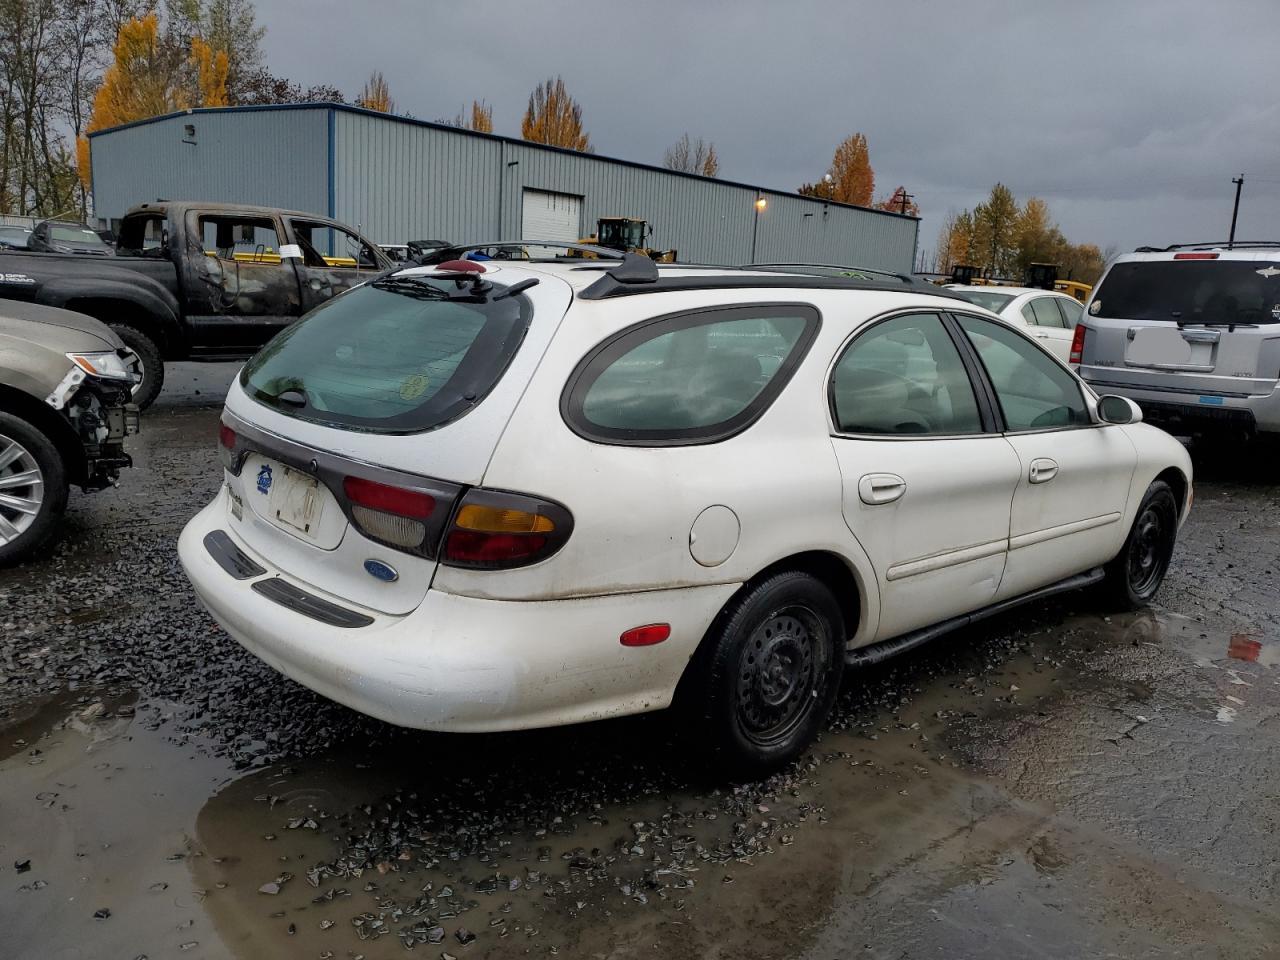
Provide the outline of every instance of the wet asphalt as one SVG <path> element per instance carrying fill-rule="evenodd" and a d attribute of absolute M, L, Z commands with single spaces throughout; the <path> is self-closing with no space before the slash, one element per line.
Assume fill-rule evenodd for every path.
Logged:
<path fill-rule="evenodd" d="M 1245 448 L 1197 452 L 1196 504 L 1156 607 L 1137 614 L 1107 611 L 1090 595 L 1069 596 L 1003 617 L 850 677 L 824 736 L 797 766 L 760 783 L 716 783 L 686 763 L 671 719 L 658 715 L 520 735 L 455 737 L 397 730 L 326 701 L 268 669 L 229 640 L 197 605 L 176 561 L 175 536 L 220 482 L 213 449 L 219 405 L 234 366 L 179 364 L 131 448 L 137 464 L 116 490 L 72 497 L 61 542 L 22 568 L 0 572 L 0 958 L 54 958 L 653 957 L 672 958 L 1280 957 L 1280 595 L 1280 462 Z"/>

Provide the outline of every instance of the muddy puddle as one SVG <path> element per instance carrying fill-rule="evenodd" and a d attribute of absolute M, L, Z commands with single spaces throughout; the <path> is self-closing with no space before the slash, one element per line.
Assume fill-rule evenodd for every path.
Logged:
<path fill-rule="evenodd" d="M 1167 613 L 1106 617 L 1053 609 L 956 636 L 859 678 L 843 696 L 829 731 L 799 766 L 762 783 L 717 786 L 686 766 L 664 718 L 640 718 L 568 730 L 473 738 L 404 733 L 371 748 L 357 735 L 308 757 L 243 772 L 224 752 L 181 729 L 182 705 L 140 699 L 125 686 L 61 692 L 0 730 L 0 955 L 13 958 L 132 957 L 707 957 L 1272 956 L 1279 940 L 1276 817 L 1280 789 L 1273 734 L 1280 715 L 1280 643 L 1264 629 L 1245 633 Z"/>

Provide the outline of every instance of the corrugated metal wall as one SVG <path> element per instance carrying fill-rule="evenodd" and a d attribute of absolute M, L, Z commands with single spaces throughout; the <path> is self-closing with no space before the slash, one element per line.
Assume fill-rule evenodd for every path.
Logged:
<path fill-rule="evenodd" d="M 792 194 L 761 191 L 767 208 L 757 213 L 753 188 L 679 175 L 592 156 L 549 150 L 516 141 L 483 138 L 465 132 L 414 124 L 374 115 L 336 111 L 336 217 L 360 226 L 376 242 L 399 242 L 421 238 L 460 241 L 518 238 L 523 232 L 521 216 L 524 189 L 572 194 L 583 198 L 582 236 L 593 232 L 596 218 L 612 214 L 645 218 L 654 227 L 653 245 L 677 249 L 682 261 L 735 264 L 753 261 L 816 261 L 911 271 L 916 241 L 917 221 L 802 198 Z"/>
<path fill-rule="evenodd" d="M 432 238 L 459 242 L 520 237 L 523 190 L 527 188 L 583 197 L 581 235 L 591 234 L 598 216 L 621 215 L 646 218 L 654 228 L 653 245 L 677 249 L 683 261 L 734 264 L 756 261 L 812 261 L 911 271 L 918 221 L 730 183 L 683 176 L 658 169 L 545 148 L 351 109 L 308 107 L 199 111 L 105 132 L 91 138 L 97 217 L 112 219 L 136 203 L 161 197 L 255 203 L 333 214 L 380 243 Z M 186 123 L 196 126 L 195 145 L 183 143 Z M 759 213 L 754 202 L 760 194 L 768 205 Z"/>
<path fill-rule="evenodd" d="M 329 110 L 322 108 L 280 110 L 195 111 L 105 132 L 91 138 L 95 218 L 118 219 L 129 207 L 161 198 L 261 204 L 320 213 L 328 212 L 327 130 Z M 184 126 L 195 126 L 195 136 L 186 138 Z"/>

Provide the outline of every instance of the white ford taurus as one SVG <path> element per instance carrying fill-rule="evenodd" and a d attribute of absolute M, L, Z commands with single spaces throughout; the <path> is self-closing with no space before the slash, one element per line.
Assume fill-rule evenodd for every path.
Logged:
<path fill-rule="evenodd" d="M 245 367 L 228 396 L 218 441 L 226 483 L 181 534 L 180 557 L 200 599 L 238 642 L 278 670 L 330 698 L 397 725 L 444 731 L 492 731 L 566 724 L 681 705 L 699 719 L 707 747 L 730 768 L 763 769 L 797 756 L 818 732 L 847 665 L 865 664 L 1024 601 L 1102 581 L 1122 603 L 1143 604 L 1158 590 L 1191 500 L 1191 466 L 1185 450 L 1122 397 L 1097 397 L 1035 342 L 977 307 L 932 287 L 724 268 L 661 267 L 630 255 L 610 260 L 454 262 L 387 275 L 329 301 L 276 338 Z"/>

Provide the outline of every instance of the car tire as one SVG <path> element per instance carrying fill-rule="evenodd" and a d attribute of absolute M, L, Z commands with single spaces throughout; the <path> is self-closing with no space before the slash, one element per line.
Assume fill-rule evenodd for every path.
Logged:
<path fill-rule="evenodd" d="M 1138 609 L 1147 605 L 1157 592 L 1167 572 L 1176 540 L 1179 511 L 1177 500 L 1170 486 L 1163 481 L 1156 480 L 1147 490 L 1138 508 L 1133 525 L 1120 552 L 1105 568 L 1104 589 L 1110 600 L 1125 609 Z"/>
<path fill-rule="evenodd" d="M 694 711 L 699 722 L 693 733 L 719 773 L 757 777 L 798 758 L 816 737 L 838 693 L 844 665 L 844 626 L 840 607 L 830 590 L 818 579 L 803 571 L 784 571 L 744 588 L 717 617 L 700 647 L 699 677 L 688 688 L 689 696 L 699 698 Z"/>
<path fill-rule="evenodd" d="M 21 561 L 49 540 L 57 528 L 58 519 L 65 510 L 69 487 L 66 469 L 59 451 L 47 437 L 28 421 L 8 413 L 0 412 L 0 505 L 0 567 Z M 14 477 L 33 472 L 39 473 L 37 482 L 14 486 Z M 38 512 L 33 514 L 26 511 L 34 503 Z M 25 503 L 22 507 L 15 504 L 20 500 Z"/>
<path fill-rule="evenodd" d="M 117 334 L 127 347 L 137 355 L 142 366 L 143 380 L 133 388 L 133 401 L 141 409 L 145 409 L 152 404 L 160 392 L 164 382 L 164 368 L 160 351 L 154 340 L 135 327 L 123 324 L 110 324 L 111 330 Z"/>

